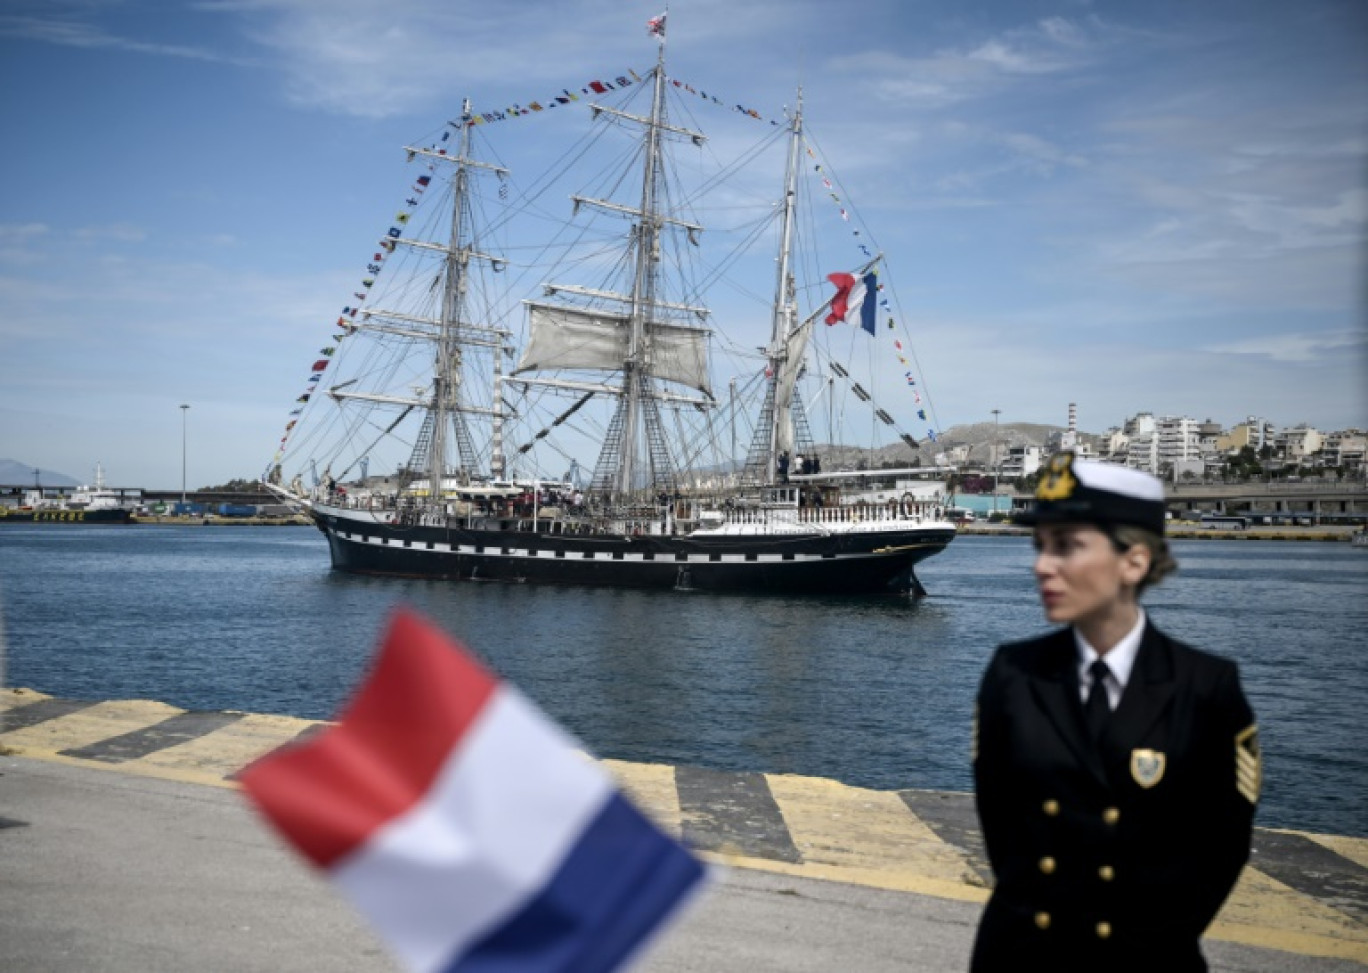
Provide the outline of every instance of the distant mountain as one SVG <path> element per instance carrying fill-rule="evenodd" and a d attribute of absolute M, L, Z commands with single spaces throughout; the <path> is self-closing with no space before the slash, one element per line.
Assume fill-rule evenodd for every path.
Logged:
<path fill-rule="evenodd" d="M 0 485 L 15 486 L 33 486 L 35 482 L 35 467 L 12 459 L 0 458 Z M 38 482 L 43 486 L 57 486 L 72 487 L 81 485 L 81 481 L 66 475 L 38 469 Z"/>

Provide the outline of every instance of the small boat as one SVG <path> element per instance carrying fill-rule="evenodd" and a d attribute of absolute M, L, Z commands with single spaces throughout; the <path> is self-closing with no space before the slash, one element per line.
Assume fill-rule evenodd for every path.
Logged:
<path fill-rule="evenodd" d="M 680 99 L 725 103 L 667 75 L 662 31 L 655 67 L 558 95 L 561 115 L 580 109 L 589 132 L 561 158 L 579 161 L 607 148 L 623 158 L 588 166 L 589 187 L 572 192 L 564 221 L 552 215 L 564 171 L 559 168 L 523 184 L 479 151 L 509 119 L 506 112 L 476 112 L 469 103 L 432 144 L 405 147 L 420 173 L 321 350 L 262 483 L 311 518 L 327 537 L 333 568 L 362 574 L 732 591 L 924 594 L 914 568 L 953 541 L 941 470 L 919 461 L 921 441 L 907 426 L 926 422 L 930 402 L 905 330 L 899 331 L 883 254 L 871 250 L 805 131 L 801 94 L 773 125 L 754 110 L 735 112 L 726 142 L 748 144 L 704 175 L 694 169 L 708 136 L 684 124 L 696 109 L 672 109 Z M 751 158 L 769 162 L 774 192 L 740 171 Z M 719 248 L 708 250 L 700 210 L 725 223 Z M 716 316 L 705 299 L 719 290 L 730 307 Z M 679 147 L 694 155 L 683 172 L 671 163 Z M 799 213 L 803 204 L 825 207 L 825 221 Z M 712 363 L 719 350 L 731 361 L 730 379 Z M 824 441 L 813 429 L 827 419 Z"/>
<path fill-rule="evenodd" d="M 25 492 L 22 502 L 16 507 L 0 507 L 0 523 L 121 524 L 133 523 L 133 508 L 125 504 L 119 494 L 105 485 L 102 465 L 97 463 L 94 485 L 82 485 L 68 497 L 58 499 L 47 497 L 39 485 Z"/>
<path fill-rule="evenodd" d="M 1352 546 L 1359 547 L 1368 548 L 1368 528 L 1359 528 L 1352 533 L 1350 539 Z"/>

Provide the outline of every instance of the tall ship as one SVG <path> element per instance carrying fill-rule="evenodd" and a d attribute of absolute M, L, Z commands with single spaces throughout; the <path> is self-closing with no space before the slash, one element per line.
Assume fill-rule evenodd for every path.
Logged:
<path fill-rule="evenodd" d="M 334 569 L 364 574 L 730 591 L 923 594 L 914 568 L 953 541 L 941 479 L 918 462 L 918 448 L 936 432 L 907 429 L 931 407 L 904 332 L 899 332 L 882 255 L 850 222 L 850 209 L 804 128 L 802 95 L 774 121 L 668 76 L 662 23 L 655 68 L 564 90 L 553 100 L 478 113 L 467 100 L 459 119 L 405 152 L 419 173 L 314 365 L 263 480 L 265 486 L 310 517 L 327 538 Z M 499 158 L 499 132 L 544 122 L 550 131 L 587 130 L 562 148 L 544 174 L 522 183 Z M 723 154 L 693 122 L 705 110 L 729 118 Z M 762 182 L 747 165 L 767 168 Z"/>

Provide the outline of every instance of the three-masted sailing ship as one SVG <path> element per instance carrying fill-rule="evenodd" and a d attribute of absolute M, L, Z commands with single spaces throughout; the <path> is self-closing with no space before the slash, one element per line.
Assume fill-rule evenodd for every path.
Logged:
<path fill-rule="evenodd" d="M 832 278 L 817 290 L 798 283 L 799 179 L 806 146 L 801 101 L 767 137 L 783 157 L 781 195 L 770 197 L 754 227 L 736 227 L 752 243 L 767 228 L 778 252 L 765 346 L 722 337 L 702 296 L 723 272 L 699 256 L 704 227 L 692 214 L 708 177 L 686 186 L 670 174 L 671 149 L 705 146 L 705 136 L 668 115 L 666 97 L 691 88 L 666 76 L 663 37 L 654 70 L 601 88 L 650 101 L 645 112 L 590 98 L 590 127 L 631 136 L 624 166 L 595 168 L 603 195 L 572 194 L 573 217 L 591 217 L 590 229 L 568 219 L 544 247 L 492 246 L 515 226 L 514 210 L 550 224 L 549 177 L 511 194 L 511 170 L 476 158 L 476 135 L 484 130 L 469 105 L 434 146 L 406 150 L 425 168 L 394 227 L 382 238 L 356 305 L 346 307 L 263 482 L 309 515 L 327 538 L 335 569 L 383 575 L 715 590 L 844 593 L 923 593 L 913 568 L 953 539 L 938 481 L 900 480 L 897 470 L 831 470 L 840 452 L 817 444 L 799 385 L 813 378 L 833 417 L 837 379 L 910 449 L 918 444 L 850 373 L 851 360 L 812 364 L 813 329 L 859 303 L 868 310 L 879 285 L 877 253 Z M 758 404 L 744 416 L 735 377 L 725 397 L 715 391 L 710 352 L 719 344 L 742 360 L 742 389 Z M 591 284 L 542 278 L 535 298 L 518 280 L 567 270 Z M 743 462 L 736 453 L 737 423 L 750 443 Z M 538 262 L 562 243 L 560 264 Z M 578 460 L 597 450 L 591 474 Z"/>

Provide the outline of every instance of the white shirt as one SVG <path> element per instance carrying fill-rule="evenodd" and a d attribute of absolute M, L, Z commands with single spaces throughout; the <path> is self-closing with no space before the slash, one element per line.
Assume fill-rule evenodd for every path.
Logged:
<path fill-rule="evenodd" d="M 1092 683 L 1090 666 L 1101 657 L 1108 667 L 1110 673 L 1104 680 L 1103 684 L 1107 692 L 1109 707 L 1114 711 L 1119 703 L 1132 670 L 1142 638 L 1146 622 L 1146 616 L 1143 609 L 1138 608 L 1138 618 L 1132 629 L 1103 657 L 1086 641 L 1077 628 L 1072 629 L 1076 645 L 1081 701 L 1085 703 Z"/>

